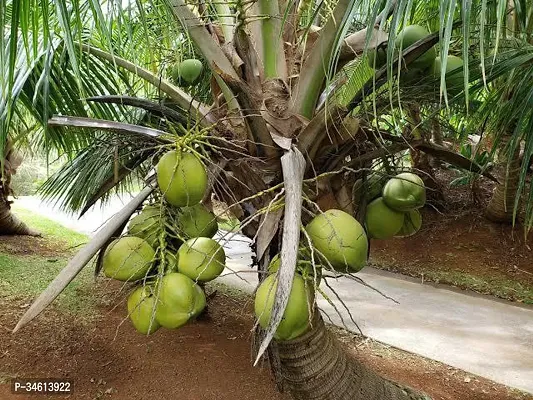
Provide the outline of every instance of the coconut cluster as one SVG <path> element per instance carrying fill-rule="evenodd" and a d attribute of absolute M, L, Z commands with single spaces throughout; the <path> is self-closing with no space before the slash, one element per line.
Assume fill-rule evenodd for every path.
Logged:
<path fill-rule="evenodd" d="M 415 82 L 427 76 L 431 75 L 436 79 L 441 78 L 442 64 L 442 59 L 437 54 L 435 46 L 433 46 L 415 60 L 408 65 L 406 71 L 402 71 L 400 75 L 400 84 L 407 84 L 411 82 Z M 396 38 L 393 53 L 396 59 L 399 53 L 404 51 L 413 44 L 425 38 L 430 34 L 427 29 L 419 25 L 409 25 L 400 31 Z M 456 91 L 462 88 L 464 79 L 463 64 L 463 60 L 459 57 L 452 55 L 448 55 L 446 59 L 445 77 L 446 85 L 449 91 Z M 369 50 L 367 60 L 371 68 L 379 69 L 385 65 L 387 61 L 387 50 L 381 46 L 376 49 Z"/>
<path fill-rule="evenodd" d="M 382 188 L 381 196 L 371 200 L 367 207 L 365 221 L 368 235 L 372 238 L 379 239 L 389 239 L 393 237 L 404 237 L 413 235 L 420 229 L 422 222 L 422 217 L 418 209 L 425 205 L 426 197 L 426 192 L 423 180 L 418 175 L 411 173 L 400 173 L 386 182 Z"/>
<path fill-rule="evenodd" d="M 151 334 L 161 327 L 172 329 L 179 328 L 200 314 L 206 306 L 206 298 L 202 285 L 218 277 L 225 268 L 226 257 L 222 246 L 212 238 L 219 228 L 215 215 L 201 203 L 207 189 L 207 174 L 204 164 L 195 154 L 182 151 L 169 151 L 162 156 L 156 167 L 158 188 L 163 200 L 155 204 L 148 204 L 129 222 L 126 235 L 115 240 L 107 247 L 102 262 L 104 275 L 121 281 L 134 282 L 139 285 L 129 296 L 127 304 L 129 316 L 135 328 L 143 334 Z"/>
<path fill-rule="evenodd" d="M 331 209 L 319 214 L 310 221 L 305 228 L 305 238 L 299 249 L 295 275 L 285 312 L 274 336 L 278 340 L 291 340 L 308 331 L 314 304 L 314 289 L 320 282 L 322 275 L 322 269 L 328 269 L 343 273 L 354 273 L 359 271 L 366 265 L 369 247 L 369 238 L 384 239 L 414 235 L 421 228 L 422 218 L 418 209 L 424 206 L 426 198 L 424 183 L 420 177 L 412 173 L 401 173 L 386 181 L 376 174 L 371 174 L 366 181 L 358 180 L 353 187 L 354 198 L 363 199 L 368 203 L 365 221 L 366 228 L 351 215 L 341 210 Z M 254 306 L 255 314 L 261 327 L 266 328 L 270 321 L 278 280 L 277 273 L 281 264 L 281 254 L 274 256 L 268 267 L 267 276 L 260 285 L 256 293 Z M 310 239 L 312 246 L 307 245 Z"/>

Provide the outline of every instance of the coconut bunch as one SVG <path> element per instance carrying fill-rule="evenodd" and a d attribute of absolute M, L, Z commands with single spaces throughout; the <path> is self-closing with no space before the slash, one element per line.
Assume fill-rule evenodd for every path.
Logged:
<path fill-rule="evenodd" d="M 400 84 L 411 83 L 430 76 L 436 79 L 440 79 L 442 70 L 442 61 L 440 56 L 437 56 L 436 48 L 432 47 L 413 62 L 409 64 L 407 71 L 400 75 Z M 400 31 L 395 40 L 393 52 L 395 59 L 401 51 L 403 51 L 418 41 L 427 37 L 430 33 L 427 29 L 419 25 L 409 25 Z M 463 61 L 461 58 L 453 55 L 448 55 L 446 61 L 446 74 L 445 81 L 449 90 L 458 90 L 462 88 L 464 84 Z M 371 68 L 380 69 L 385 65 L 387 60 L 387 50 L 381 46 L 368 52 L 368 62 Z"/>
<path fill-rule="evenodd" d="M 138 286 L 130 295 L 127 302 L 128 314 L 135 328 L 143 334 L 151 334 L 161 327 L 172 329 L 179 328 L 199 315 L 206 307 L 206 297 L 202 287 L 204 283 L 212 280 L 221 274 L 225 267 L 225 254 L 221 245 L 212 238 L 219 228 L 215 215 L 201 203 L 208 189 L 207 173 L 204 164 L 196 154 L 183 150 L 174 150 L 164 153 L 156 166 L 159 201 L 145 205 L 141 212 L 130 220 L 126 234 L 110 243 L 104 254 L 102 264 L 104 274 L 108 277 L 122 281 L 135 282 Z"/>
<path fill-rule="evenodd" d="M 425 204 L 426 198 L 426 190 L 422 179 L 417 174 L 407 172 L 399 174 L 385 182 L 383 186 L 376 192 L 380 194 L 372 198 L 367 198 L 369 203 L 366 209 L 365 222 L 367 232 L 370 238 L 381 239 L 389 239 L 395 237 L 404 237 L 413 235 L 420 229 L 422 222 L 422 217 L 418 209 L 422 208 Z"/>
<path fill-rule="evenodd" d="M 314 297 L 322 276 L 322 269 L 332 270 L 339 273 L 356 273 L 366 265 L 369 247 L 369 239 L 388 239 L 394 237 L 402 237 L 414 235 L 421 228 L 422 218 L 418 209 L 424 206 L 426 198 L 424 183 L 420 177 L 412 173 L 401 173 L 386 181 L 373 173 L 366 182 L 359 180 L 354 184 L 354 198 L 364 198 L 369 203 L 366 210 L 365 227 L 351 215 L 339 209 L 330 209 L 314 217 L 305 228 L 304 238 L 299 249 L 295 275 L 288 301 L 282 320 L 274 336 L 278 340 L 291 340 L 303 334 L 309 329 L 310 317 L 313 313 Z M 267 276 L 260 285 L 255 296 L 255 313 L 261 327 L 266 328 L 270 321 L 277 285 L 276 274 L 282 261 L 279 254 L 274 256 L 268 267 Z"/>

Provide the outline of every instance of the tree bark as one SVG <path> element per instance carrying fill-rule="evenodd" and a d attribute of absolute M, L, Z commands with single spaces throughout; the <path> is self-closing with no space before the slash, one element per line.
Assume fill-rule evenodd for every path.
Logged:
<path fill-rule="evenodd" d="M 1 164 L 3 168 L 0 172 L 0 235 L 30 235 L 37 236 L 39 233 L 31 229 L 23 222 L 18 219 L 11 211 L 10 202 L 7 197 L 12 193 L 10 185 L 11 176 L 16 170 L 18 164 L 15 160 L 15 156 L 9 140 L 4 148 L 5 158 Z"/>
<path fill-rule="evenodd" d="M 445 201 L 442 187 L 436 180 L 430 157 L 429 155 L 417 149 L 410 149 L 411 162 L 412 168 L 416 171 L 423 172 L 420 175 L 427 189 L 427 200 L 435 206 L 440 207 L 445 205 Z M 410 131 L 406 134 L 416 139 L 418 139 L 429 141 L 429 134 L 420 126 L 421 124 L 420 110 L 418 106 L 411 106 L 409 109 L 409 115 L 412 121 L 411 122 Z"/>
<path fill-rule="evenodd" d="M 521 166 L 520 153 L 517 149 L 512 156 L 507 157 L 507 161 L 504 164 L 499 179 L 501 183 L 496 185 L 492 196 L 486 208 L 485 213 L 486 218 L 494 222 L 505 223 L 509 223 L 513 221 L 514 217 L 514 206 L 519 184 L 519 178 Z M 501 144 L 502 153 L 508 145 L 510 138 L 506 137 Z"/>
<path fill-rule="evenodd" d="M 303 335 L 293 340 L 276 342 L 280 360 L 284 386 L 290 393 L 295 400 L 432 400 L 429 396 L 385 379 L 366 367 L 349 353 L 326 327 L 318 310 L 313 321 L 313 328 Z"/>

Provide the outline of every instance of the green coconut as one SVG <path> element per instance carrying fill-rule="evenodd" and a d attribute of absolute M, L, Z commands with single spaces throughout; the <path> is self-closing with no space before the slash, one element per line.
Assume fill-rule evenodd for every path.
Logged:
<path fill-rule="evenodd" d="M 411 173 L 401 173 L 389 180 L 385 185 L 383 189 L 383 199 L 387 206 L 395 210 L 405 212 L 420 208 L 424 206 L 426 199 L 426 192 L 423 180 L 418 175 Z"/>
<path fill-rule="evenodd" d="M 206 298 L 204 290 L 197 284 L 194 285 L 196 294 L 195 297 L 195 301 L 194 306 L 192 311 L 192 315 L 193 317 L 197 317 L 205 308 L 206 304 Z"/>
<path fill-rule="evenodd" d="M 183 274 L 174 272 L 163 276 L 157 285 L 158 295 L 158 302 L 156 308 L 156 318 L 160 325 L 166 328 L 171 329 L 179 328 L 187 323 L 189 319 L 193 317 L 198 294 L 193 281 Z"/>
<path fill-rule="evenodd" d="M 335 209 L 332 209 L 318 215 L 306 226 L 306 230 L 311 240 L 313 245 L 327 260 L 333 268 L 341 272 L 356 272 L 362 269 L 365 265 L 367 260 L 368 242 L 364 229 L 358 221 L 350 215 L 343 211 Z"/>
<path fill-rule="evenodd" d="M 411 236 L 417 233 L 421 227 L 422 223 L 422 217 L 421 213 L 417 210 L 413 210 L 408 212 L 404 214 L 404 222 L 401 229 L 395 236 L 402 237 L 406 237 Z"/>
<path fill-rule="evenodd" d="M 387 239 L 396 235 L 402 227 L 404 220 L 404 215 L 403 213 L 390 208 L 384 202 L 382 197 L 381 197 L 374 200 L 367 206 L 365 220 L 368 234 L 371 238 L 382 239 Z"/>
<path fill-rule="evenodd" d="M 315 273 L 316 268 L 317 277 L 321 280 L 321 267 L 318 263 L 318 254 L 315 258 L 315 267 L 313 267 L 312 261 L 303 259 L 301 251 L 299 254 L 298 259 L 296 267 L 296 272 L 306 279 L 310 279 L 313 280 Z M 280 254 L 276 254 L 272 259 L 268 266 L 267 273 L 270 274 L 276 273 L 279 269 L 281 265 L 281 261 Z"/>
<path fill-rule="evenodd" d="M 403 53 L 409 47 L 416 42 L 427 37 L 429 33 L 426 28 L 419 25 L 411 25 L 404 28 L 396 37 L 395 46 L 398 50 L 401 47 Z M 418 58 L 409 64 L 408 69 L 424 70 L 431 67 L 437 55 L 435 47 L 433 46 Z"/>
<path fill-rule="evenodd" d="M 459 57 L 451 55 L 447 55 L 446 73 L 445 78 L 448 89 L 454 88 L 456 89 L 464 87 L 464 81 L 463 60 Z M 433 67 L 433 73 L 436 78 L 441 78 L 441 72 L 442 64 L 440 56 L 435 59 Z"/>
<path fill-rule="evenodd" d="M 212 239 L 203 237 L 190 239 L 183 244 L 178 251 L 178 269 L 180 273 L 184 274 L 193 280 L 205 282 L 213 280 L 221 274 L 225 267 L 225 253 L 221 245 Z"/>
<path fill-rule="evenodd" d="M 201 201 L 207 189 L 207 174 L 204 166 L 198 157 L 190 153 L 173 151 L 169 151 L 161 157 L 157 166 L 157 180 L 159 188 L 163 194 L 168 203 L 177 207 L 193 206 Z"/>
<path fill-rule="evenodd" d="M 181 233 L 188 238 L 201 237 L 205 237 L 212 238 L 218 230 L 218 224 L 214 213 L 210 212 L 206 207 L 201 204 L 198 204 L 190 207 L 182 208 L 178 217 L 178 226 Z"/>
<path fill-rule="evenodd" d="M 201 61 L 194 59 L 186 59 L 181 62 L 177 65 L 175 73 L 178 81 L 186 82 L 188 84 L 194 84 L 200 76 L 202 72 L 203 68 Z"/>
<path fill-rule="evenodd" d="M 151 267 L 155 254 L 154 249 L 143 239 L 133 236 L 128 236 L 116 239 L 109 244 L 104 254 L 103 261 L 103 271 L 106 276 L 112 278 L 122 281 L 134 281 L 143 278 Z"/>
<path fill-rule="evenodd" d="M 375 49 L 369 49 L 367 53 L 367 58 L 368 64 L 371 68 L 375 68 L 377 70 L 384 66 L 386 64 L 387 60 L 387 51 L 384 47 L 379 47 Z"/>
<path fill-rule="evenodd" d="M 358 179 L 354 184 L 352 194 L 353 192 L 353 198 L 357 201 L 363 198 L 368 202 L 380 196 L 383 186 L 383 179 L 377 173 L 372 173 L 367 177 L 365 186 L 363 182 L 362 178 Z"/>
<path fill-rule="evenodd" d="M 130 235 L 139 237 L 145 240 L 154 248 L 156 248 L 159 240 L 159 231 L 161 215 L 161 209 L 157 206 L 146 206 L 140 213 L 131 219 L 128 225 L 128 234 Z"/>
<path fill-rule="evenodd" d="M 309 310 L 312 306 L 314 301 L 312 286 L 308 283 L 299 275 L 295 275 L 285 311 L 282 319 L 274 335 L 277 340 L 291 340 L 303 334 L 308 330 L 310 317 Z M 268 275 L 256 291 L 254 306 L 254 311 L 261 327 L 266 329 L 270 320 L 277 287 L 277 282 L 276 275 Z"/>
<path fill-rule="evenodd" d="M 128 314 L 131 321 L 136 330 L 145 335 L 153 333 L 160 328 L 160 325 L 154 316 L 156 307 L 155 300 L 150 287 L 139 287 L 132 292 L 128 298 L 127 304 Z"/>

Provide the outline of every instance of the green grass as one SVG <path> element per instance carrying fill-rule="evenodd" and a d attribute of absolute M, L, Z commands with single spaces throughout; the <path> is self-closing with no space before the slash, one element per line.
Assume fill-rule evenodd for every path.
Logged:
<path fill-rule="evenodd" d="M 521 302 L 527 304 L 533 304 L 533 287 L 524 286 L 519 282 L 495 276 L 491 277 L 484 277 L 476 276 L 460 271 L 434 271 L 428 270 L 423 273 L 425 278 L 434 282 L 441 283 L 450 284 L 464 289 L 468 289 L 479 293 L 492 295 L 504 299 Z"/>
<path fill-rule="evenodd" d="M 507 300 L 528 304 L 533 304 L 533 287 L 525 285 L 518 281 L 511 280 L 497 274 L 486 276 L 473 275 L 466 272 L 455 270 L 448 270 L 432 269 L 417 265 L 411 269 L 408 265 L 401 267 L 374 262 L 372 265 L 378 268 L 411 276 L 437 283 L 446 284 L 473 291 L 478 293 L 490 295 Z"/>
<path fill-rule="evenodd" d="M 23 299 L 29 303 L 33 301 L 48 285 L 65 266 L 77 250 L 72 248 L 87 242 L 87 236 L 71 230 L 53 221 L 20 208 L 16 208 L 17 216 L 31 227 L 40 231 L 43 235 L 43 243 L 46 247 L 60 251 L 57 256 L 46 256 L 37 254 L 23 255 L 8 254 L 5 250 L 0 250 L 0 294 L 5 299 Z M 97 298 L 92 292 L 93 286 L 92 269 L 89 265 L 74 279 L 66 289 L 53 303 L 59 310 L 91 318 Z"/>
<path fill-rule="evenodd" d="M 54 242 L 59 242 L 66 245 L 67 248 L 75 247 L 87 242 L 88 238 L 87 236 L 67 228 L 56 222 L 31 212 L 25 209 L 17 207 L 15 202 L 12 208 L 16 215 L 23 221 L 32 228 L 40 232 L 42 236 Z"/>

